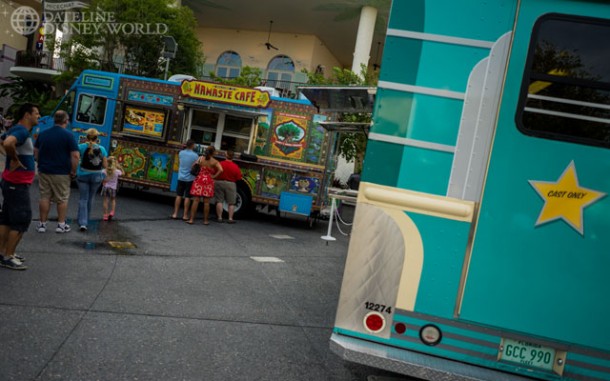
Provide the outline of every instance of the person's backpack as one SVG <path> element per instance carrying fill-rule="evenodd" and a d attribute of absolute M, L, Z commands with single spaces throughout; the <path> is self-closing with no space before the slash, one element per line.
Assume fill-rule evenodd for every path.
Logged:
<path fill-rule="evenodd" d="M 96 145 L 90 148 L 92 149 L 87 149 L 83 155 L 81 162 L 81 168 L 92 171 L 99 171 L 103 169 L 103 155 L 100 147 Z"/>

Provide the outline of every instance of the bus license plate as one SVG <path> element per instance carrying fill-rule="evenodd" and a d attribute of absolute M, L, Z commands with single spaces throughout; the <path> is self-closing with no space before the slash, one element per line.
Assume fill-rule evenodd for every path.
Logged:
<path fill-rule="evenodd" d="M 500 352 L 500 360 L 507 361 L 532 367 L 535 367 L 547 370 L 552 371 L 556 352 L 555 349 L 528 342 L 509 339 L 503 339 L 501 344 L 503 347 Z"/>

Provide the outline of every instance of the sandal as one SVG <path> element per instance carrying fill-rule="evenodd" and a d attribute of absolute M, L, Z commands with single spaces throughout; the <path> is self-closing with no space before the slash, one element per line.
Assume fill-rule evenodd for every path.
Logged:
<path fill-rule="evenodd" d="M 207 222 L 203 222 L 203 225 L 209 225 L 209 221 Z"/>
<path fill-rule="evenodd" d="M 234 220 L 227 220 L 227 223 L 230 224 L 234 224 L 237 222 Z"/>
<path fill-rule="evenodd" d="M 186 223 L 190 225 L 193 225 L 194 222 L 189 220 L 185 220 Z"/>

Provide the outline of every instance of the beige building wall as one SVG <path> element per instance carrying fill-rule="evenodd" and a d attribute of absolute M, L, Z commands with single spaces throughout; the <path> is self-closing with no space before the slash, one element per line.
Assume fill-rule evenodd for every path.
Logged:
<path fill-rule="evenodd" d="M 5 1 L 0 1 L 0 25 L 3 25 L 0 29 L 0 46 L 6 45 L 16 50 L 26 50 L 27 38 L 15 32 L 11 26 L 11 16 L 14 10 L 22 5 L 13 2 L 9 3 Z"/>
<path fill-rule="evenodd" d="M 242 66 L 257 67 L 265 71 L 270 60 L 279 55 L 285 55 L 291 58 L 295 65 L 295 73 L 300 73 L 303 68 L 313 72 L 319 64 L 327 68 L 325 72 L 329 74 L 329 69 L 335 66 L 340 66 L 339 62 L 316 36 L 308 35 L 281 33 L 271 33 L 270 43 L 280 50 L 268 50 L 264 44 L 267 42 L 268 32 L 260 31 L 202 28 L 198 28 L 195 33 L 203 45 L 203 49 L 206 59 L 206 67 L 214 65 L 221 54 L 226 51 L 231 50 L 239 54 L 242 60 Z"/>

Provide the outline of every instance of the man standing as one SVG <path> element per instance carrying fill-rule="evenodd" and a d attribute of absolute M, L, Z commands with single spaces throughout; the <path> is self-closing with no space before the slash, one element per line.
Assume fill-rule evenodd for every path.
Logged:
<path fill-rule="evenodd" d="M 70 192 L 71 177 L 75 177 L 80 157 L 78 147 L 74 138 L 70 132 L 66 130 L 68 123 L 68 114 L 62 110 L 58 110 L 54 116 L 54 126 L 40 134 L 36 141 L 34 154 L 38 164 L 40 195 L 39 207 L 40 215 L 40 221 L 37 227 L 39 233 L 45 233 L 51 201 L 57 203 L 58 224 L 55 230 L 58 233 L 67 233 L 72 229 L 65 223 Z"/>
<path fill-rule="evenodd" d="M 220 163 L 224 171 L 215 179 L 215 191 L 214 195 L 216 202 L 216 208 L 217 222 L 222 222 L 223 202 L 227 201 L 228 207 L 228 218 L 227 223 L 231 224 L 235 223 L 233 218 L 236 200 L 236 182 L 242 179 L 242 174 L 240 169 L 237 164 L 233 162 L 234 152 L 228 149 L 225 160 Z"/>
<path fill-rule="evenodd" d="M 30 135 L 31 130 L 38 122 L 40 115 L 38 107 L 30 103 L 26 103 L 20 107 L 16 115 L 18 123 L 9 130 L 3 144 L 6 154 L 6 162 L 2 178 L 3 205 L 0 214 L 0 252 L 3 256 L 0 260 L 0 266 L 15 270 L 23 270 L 28 269 L 23 263 L 23 257 L 15 256 L 15 250 L 23 235 L 28 230 L 32 216 L 29 189 L 35 175 L 34 147 Z"/>
<path fill-rule="evenodd" d="M 186 148 L 179 152 L 179 167 L 178 182 L 176 192 L 177 194 L 175 200 L 174 210 L 171 216 L 172 219 L 178 219 L 178 215 L 182 200 L 184 197 L 184 210 L 182 219 L 187 222 L 190 218 L 189 212 L 190 210 L 190 190 L 195 177 L 190 172 L 193 165 L 198 158 L 198 154 L 194 152 L 195 140 L 189 139 L 186 144 Z"/>

